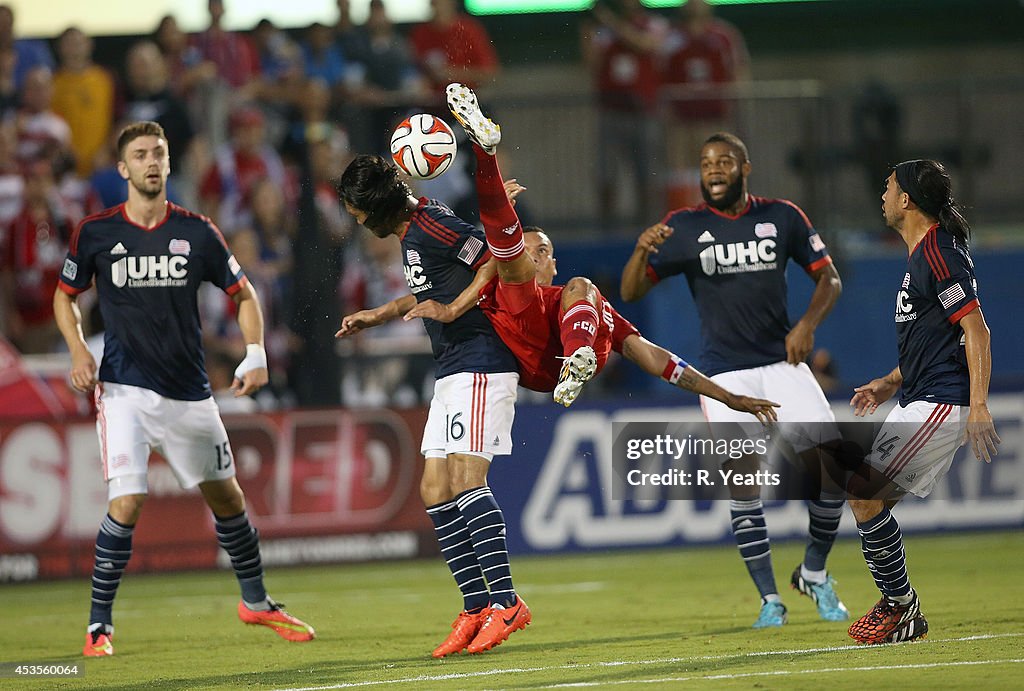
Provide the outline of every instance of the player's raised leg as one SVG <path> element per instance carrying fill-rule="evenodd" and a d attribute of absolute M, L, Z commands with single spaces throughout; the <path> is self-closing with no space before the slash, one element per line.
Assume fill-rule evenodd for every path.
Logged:
<path fill-rule="evenodd" d="M 205 500 L 213 512 L 218 542 L 228 555 L 241 590 L 241 598 L 237 607 L 238 616 L 245 624 L 266 626 L 286 640 L 300 642 L 312 640 L 316 635 L 313 628 L 287 612 L 282 604 L 276 602 L 267 594 L 264 584 L 258 532 L 251 524 L 246 513 L 244 496 L 235 478 L 232 476 L 226 479 L 203 482 L 199 486 Z"/>
<path fill-rule="evenodd" d="M 491 254 L 497 259 L 499 280 L 508 287 L 523 285 L 522 296 L 514 290 L 502 289 L 511 312 L 519 314 L 534 297 L 534 290 L 529 286 L 536 274 L 536 266 L 526 253 L 522 225 L 510 201 L 494 154 L 500 139 L 500 128 L 481 112 L 474 92 L 465 85 L 453 83 L 446 90 L 449 109 L 465 130 L 472 141 L 477 160 L 475 180 L 481 219 Z"/>
<path fill-rule="evenodd" d="M 593 377 L 597 368 L 597 360 L 593 346 L 596 336 L 600 318 L 598 308 L 600 301 L 598 291 L 587 278 L 575 277 L 566 284 L 561 297 L 560 339 L 562 343 L 564 360 L 553 396 L 554 401 L 567 407 L 575 401 L 582 389 L 583 385 Z"/>

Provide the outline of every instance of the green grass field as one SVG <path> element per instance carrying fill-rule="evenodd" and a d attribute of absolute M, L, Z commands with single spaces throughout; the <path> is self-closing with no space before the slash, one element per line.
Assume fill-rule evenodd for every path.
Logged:
<path fill-rule="evenodd" d="M 908 537 L 910 571 L 932 629 L 927 640 L 898 646 L 857 647 L 845 636 L 845 625 L 820 622 L 812 603 L 788 589 L 789 574 L 803 553 L 797 542 L 773 546 L 776 573 L 791 620 L 779 630 L 752 631 L 759 599 L 733 548 L 681 549 L 550 558 L 518 558 L 512 563 L 518 588 L 534 611 L 533 624 L 487 654 L 434 660 L 429 657 L 462 604 L 441 560 L 367 565 L 272 569 L 267 578 L 271 592 L 317 628 L 318 640 L 306 644 L 286 643 L 268 630 L 239 624 L 234 611 L 238 593 L 230 572 L 127 576 L 115 607 L 115 657 L 97 660 L 80 658 L 90 590 L 86 581 L 2 587 L 7 620 L 3 661 L 80 663 L 86 676 L 76 679 L 0 679 L 0 688 L 141 689 L 241 689 L 355 688 L 400 685 L 422 689 L 485 689 L 626 686 L 661 688 L 692 684 L 712 688 L 1024 688 L 1024 533 Z M 857 617 L 878 598 L 855 541 L 847 539 L 836 544 L 830 564 L 840 595 Z"/>

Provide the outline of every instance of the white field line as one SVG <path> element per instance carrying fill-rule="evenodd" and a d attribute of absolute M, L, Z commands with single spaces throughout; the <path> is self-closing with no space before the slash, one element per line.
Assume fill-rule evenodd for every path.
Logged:
<path fill-rule="evenodd" d="M 443 674 L 428 674 L 403 678 L 354 682 L 302 687 L 289 687 L 277 691 L 325 691 L 333 689 L 359 688 L 383 685 L 437 681 L 561 670 L 568 670 L 625 666 L 683 663 L 691 662 L 764 657 L 769 656 L 811 654 L 827 652 L 858 651 L 880 651 L 898 644 L 868 646 L 852 644 L 851 645 L 728 654 L 639 660 L 606 661 L 594 663 L 518 668 L 507 668 Z M 1012 633 L 977 635 L 955 638 L 940 639 L 930 638 L 912 643 L 915 647 L 937 643 L 954 643 L 1024 636 L 1024 633 Z M 997 661 L 982 661 L 977 664 L 993 664 L 999 662 L 1018 662 L 1018 660 L 1001 660 Z M 688 679 L 730 678 L 720 675 L 715 676 L 688 677 Z M 969 664 L 965 663 L 935 663 L 940 664 Z M 601 684 L 613 683 L 605 681 Z M 906 667 L 913 668 L 913 664 Z"/>
<path fill-rule="evenodd" d="M 646 679 L 591 682 L 572 682 L 539 687 L 549 689 L 561 688 L 602 687 L 614 685 L 689 682 L 707 680 L 731 680 L 745 678 L 768 677 L 845 672 L 857 672 L 910 670 L 998 664 L 1015 664 L 1024 663 L 1024 658 L 1008 659 L 907 664 L 794 670 L 783 670 L 759 672 L 724 674 L 701 676 L 669 677 Z"/>

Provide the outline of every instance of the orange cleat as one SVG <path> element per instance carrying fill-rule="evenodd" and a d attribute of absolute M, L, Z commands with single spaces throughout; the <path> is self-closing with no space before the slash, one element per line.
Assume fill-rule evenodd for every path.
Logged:
<path fill-rule="evenodd" d="M 83 655 L 89 657 L 101 657 L 112 656 L 114 653 L 112 642 L 113 630 L 108 631 L 100 629 L 92 632 L 87 632 L 86 637 L 85 644 L 83 648 Z"/>
<path fill-rule="evenodd" d="M 915 591 L 912 601 L 905 605 L 901 605 L 884 597 L 867 613 L 851 625 L 848 631 L 849 636 L 859 643 L 871 645 L 875 644 L 896 643 L 925 638 L 928 631 L 928 622 L 921 613 L 918 597 Z"/>
<path fill-rule="evenodd" d="M 475 638 L 485 622 L 489 608 L 485 608 L 480 611 L 472 614 L 464 610 L 458 616 L 451 626 L 452 631 L 447 637 L 432 653 L 433 658 L 442 658 L 448 655 L 462 652 Z"/>
<path fill-rule="evenodd" d="M 517 597 L 516 605 L 506 608 L 499 606 L 486 607 L 483 611 L 487 616 L 479 632 L 467 648 L 469 653 L 474 654 L 481 653 L 499 645 L 507 639 L 511 633 L 524 628 L 532 621 L 532 615 L 528 606 L 521 597 Z"/>
<path fill-rule="evenodd" d="M 263 611 L 250 610 L 241 600 L 238 605 L 238 616 L 244 623 L 252 625 L 261 625 L 270 628 L 281 637 L 287 640 L 299 642 L 309 641 L 315 638 L 315 632 L 313 628 L 285 611 L 282 604 L 277 603 L 268 597 L 271 606 L 269 610 Z"/>

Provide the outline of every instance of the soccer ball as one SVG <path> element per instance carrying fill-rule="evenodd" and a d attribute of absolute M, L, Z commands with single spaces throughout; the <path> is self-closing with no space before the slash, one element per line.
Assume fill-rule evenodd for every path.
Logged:
<path fill-rule="evenodd" d="M 455 136 L 451 128 L 441 119 L 428 114 L 415 114 L 406 119 L 396 127 L 392 135 L 390 145 L 393 161 L 412 178 L 427 180 L 440 176 L 450 167 L 456 156 L 457 148 Z"/>

